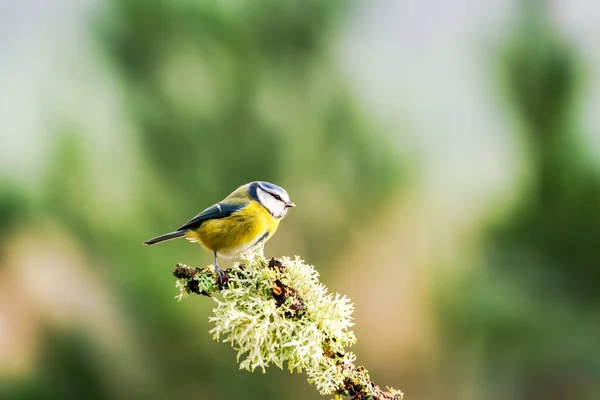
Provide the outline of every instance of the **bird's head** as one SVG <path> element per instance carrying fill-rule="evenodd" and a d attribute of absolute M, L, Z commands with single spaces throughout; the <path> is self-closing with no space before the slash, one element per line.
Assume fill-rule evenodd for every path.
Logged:
<path fill-rule="evenodd" d="M 286 215 L 288 208 L 296 206 L 293 202 L 292 203 L 286 190 L 272 183 L 260 181 L 256 181 L 251 183 L 248 188 L 251 197 L 255 200 L 271 213 L 276 218 L 282 218 Z"/>

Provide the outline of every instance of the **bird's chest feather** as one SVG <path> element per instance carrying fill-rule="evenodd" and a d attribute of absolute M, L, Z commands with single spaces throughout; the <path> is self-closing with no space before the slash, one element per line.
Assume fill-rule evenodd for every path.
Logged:
<path fill-rule="evenodd" d="M 198 229 L 195 233 L 200 242 L 206 247 L 223 255 L 233 255 L 243 251 L 251 247 L 259 241 L 266 241 L 274 234 L 279 224 L 279 220 L 275 218 L 265 209 L 258 203 L 252 202 L 248 206 L 226 218 L 205 221 Z"/>

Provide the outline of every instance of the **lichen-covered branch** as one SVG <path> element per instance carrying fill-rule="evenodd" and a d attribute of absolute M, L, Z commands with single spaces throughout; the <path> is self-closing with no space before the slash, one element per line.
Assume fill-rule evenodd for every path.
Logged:
<path fill-rule="evenodd" d="M 366 368 L 354 365 L 355 355 L 344 350 L 357 340 L 349 329 L 352 325 L 353 306 L 347 298 L 338 294 L 332 295 L 318 280 L 318 272 L 297 257 L 293 260 L 286 257 L 278 260 L 274 258 L 267 262 L 262 256 L 256 253 L 245 254 L 242 262 L 227 270 L 225 283 L 222 287 L 218 285 L 214 267 L 196 268 L 178 264 L 174 272 L 181 299 L 192 293 L 209 296 L 220 291 L 220 298 L 216 297 L 217 306 L 210 320 L 215 326 L 210 332 L 215 339 L 229 342 L 238 353 L 240 367 L 251 371 L 259 367 L 263 371 L 271 364 L 294 371 L 307 373 L 309 382 L 315 385 L 321 394 L 333 394 L 337 398 L 396 400 L 402 399 L 403 393 L 394 389 L 382 390 L 372 382 Z"/>

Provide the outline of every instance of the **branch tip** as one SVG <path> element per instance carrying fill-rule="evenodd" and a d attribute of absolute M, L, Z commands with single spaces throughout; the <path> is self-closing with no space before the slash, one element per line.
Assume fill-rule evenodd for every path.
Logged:
<path fill-rule="evenodd" d="M 241 368 L 252 370 L 258 367 L 264 370 L 271 362 L 282 368 L 286 363 L 289 370 L 306 371 L 310 381 L 323 394 L 333 394 L 337 400 L 346 396 L 357 400 L 403 400 L 403 393 L 390 388 L 385 392 L 372 382 L 366 369 L 354 364 L 355 354 L 345 352 L 345 348 L 353 344 L 356 340 L 354 334 L 350 331 L 353 307 L 345 296 L 328 294 L 327 289 L 318 281 L 316 270 L 296 257 L 295 261 L 285 257 L 280 259 L 272 258 L 267 262 L 264 258 L 252 254 L 246 255 L 244 264 L 237 264 L 224 271 L 220 279 L 213 266 L 201 268 L 178 264 L 173 272 L 180 292 L 179 300 L 192 293 L 210 296 L 215 292 L 221 292 L 222 300 L 216 297 L 217 305 L 210 320 L 216 326 L 210 331 L 217 341 L 223 335 L 238 352 Z"/>

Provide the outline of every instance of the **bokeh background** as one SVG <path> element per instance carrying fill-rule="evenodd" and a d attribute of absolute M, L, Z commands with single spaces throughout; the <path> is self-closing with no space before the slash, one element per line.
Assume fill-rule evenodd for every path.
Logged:
<path fill-rule="evenodd" d="M 565 400 L 600 399 L 600 5 L 588 0 L 322 1 L 314 0 L 2 0 L 0 4 L 0 399 L 319 399 L 304 377 L 271 368 L 266 374 L 238 371 L 234 351 L 208 335 L 211 299 L 195 297 L 177 304 L 172 270 L 176 261 L 201 266 L 211 263 L 210 255 L 182 240 L 146 249 L 141 242 L 175 227 L 248 180 L 269 180 L 286 187 L 297 204 L 266 248 L 267 256 L 299 255 L 319 269 L 324 284 L 354 300 L 357 344 L 353 349 L 378 385 L 402 388 L 407 399 L 526 399 Z"/>

